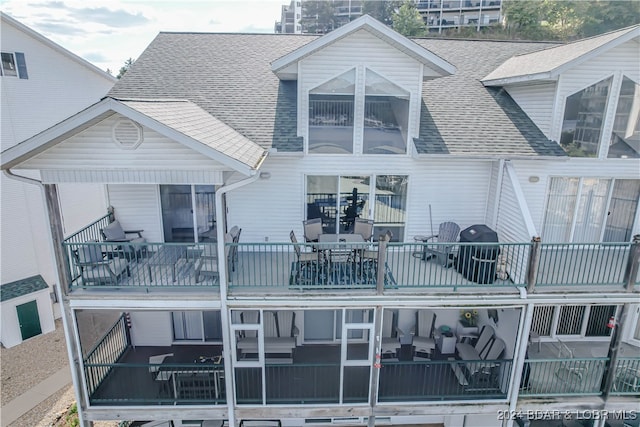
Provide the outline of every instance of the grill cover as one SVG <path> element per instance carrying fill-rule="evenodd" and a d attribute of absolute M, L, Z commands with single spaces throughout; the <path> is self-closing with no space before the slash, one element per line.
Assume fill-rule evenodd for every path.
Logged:
<path fill-rule="evenodd" d="M 498 245 L 465 245 L 460 247 L 456 263 L 457 271 L 463 275 L 467 280 L 482 284 L 490 284 L 495 281 L 496 263 L 500 250 Z M 498 243 L 498 238 L 497 233 L 487 226 L 482 224 L 476 224 L 465 229 L 460 232 L 460 243 Z"/>

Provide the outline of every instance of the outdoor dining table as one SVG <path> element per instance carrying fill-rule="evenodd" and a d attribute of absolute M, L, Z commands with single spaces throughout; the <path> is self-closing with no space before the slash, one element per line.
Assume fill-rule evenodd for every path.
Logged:
<path fill-rule="evenodd" d="M 321 234 L 318 239 L 319 247 L 318 245 L 319 250 L 325 252 L 326 259 L 330 261 L 343 260 L 350 257 L 355 251 L 365 249 L 359 244 L 365 242 L 361 234 L 350 234 L 340 233 L 338 234 Z"/>

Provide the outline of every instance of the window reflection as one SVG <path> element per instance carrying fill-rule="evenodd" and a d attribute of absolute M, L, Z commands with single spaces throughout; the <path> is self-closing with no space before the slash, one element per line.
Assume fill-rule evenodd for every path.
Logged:
<path fill-rule="evenodd" d="M 560 143 L 563 148 L 571 157 L 596 157 L 600 140 L 612 78 L 611 77 L 586 88 L 568 97 L 566 103 Z"/>
<path fill-rule="evenodd" d="M 629 78 L 623 77 L 611 138 L 609 145 L 608 158 L 640 158 L 640 86 Z"/>
<path fill-rule="evenodd" d="M 406 154 L 406 145 L 408 121 L 409 99 L 409 93 L 370 70 L 366 70 L 365 96 L 363 154 Z"/>
<path fill-rule="evenodd" d="M 311 90 L 309 96 L 309 152 L 316 153 L 336 153 L 341 154 L 353 152 L 354 93 L 355 85 L 355 70 L 350 71 Z"/>

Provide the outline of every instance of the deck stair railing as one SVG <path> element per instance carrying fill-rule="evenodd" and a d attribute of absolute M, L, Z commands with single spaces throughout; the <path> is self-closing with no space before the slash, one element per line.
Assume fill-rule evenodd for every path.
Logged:
<path fill-rule="evenodd" d="M 85 368 L 86 385 L 90 396 L 109 374 L 112 368 L 110 364 L 116 363 L 127 349 L 130 343 L 129 341 L 128 328 L 125 314 L 122 314 L 109 330 L 87 354 L 83 361 Z"/>

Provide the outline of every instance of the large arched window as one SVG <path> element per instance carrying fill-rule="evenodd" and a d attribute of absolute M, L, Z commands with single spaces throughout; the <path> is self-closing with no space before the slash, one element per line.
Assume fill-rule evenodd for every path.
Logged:
<path fill-rule="evenodd" d="M 615 115 L 610 142 L 609 141 L 608 154 L 608 158 L 640 158 L 640 85 L 636 83 L 624 75 L 622 82 Z"/>
<path fill-rule="evenodd" d="M 364 126 L 363 154 L 406 154 L 406 148 L 410 93 L 370 70 L 366 70 L 365 93 Z"/>
<path fill-rule="evenodd" d="M 597 157 L 600 140 L 607 107 L 607 102 L 613 78 L 611 77 L 586 88 L 570 96 L 566 99 L 560 144 L 570 156 L 579 157 Z"/>
<path fill-rule="evenodd" d="M 351 70 L 313 89 L 309 93 L 309 153 L 329 153 L 338 154 L 353 153 L 354 98 L 355 90 L 355 70 Z"/>

